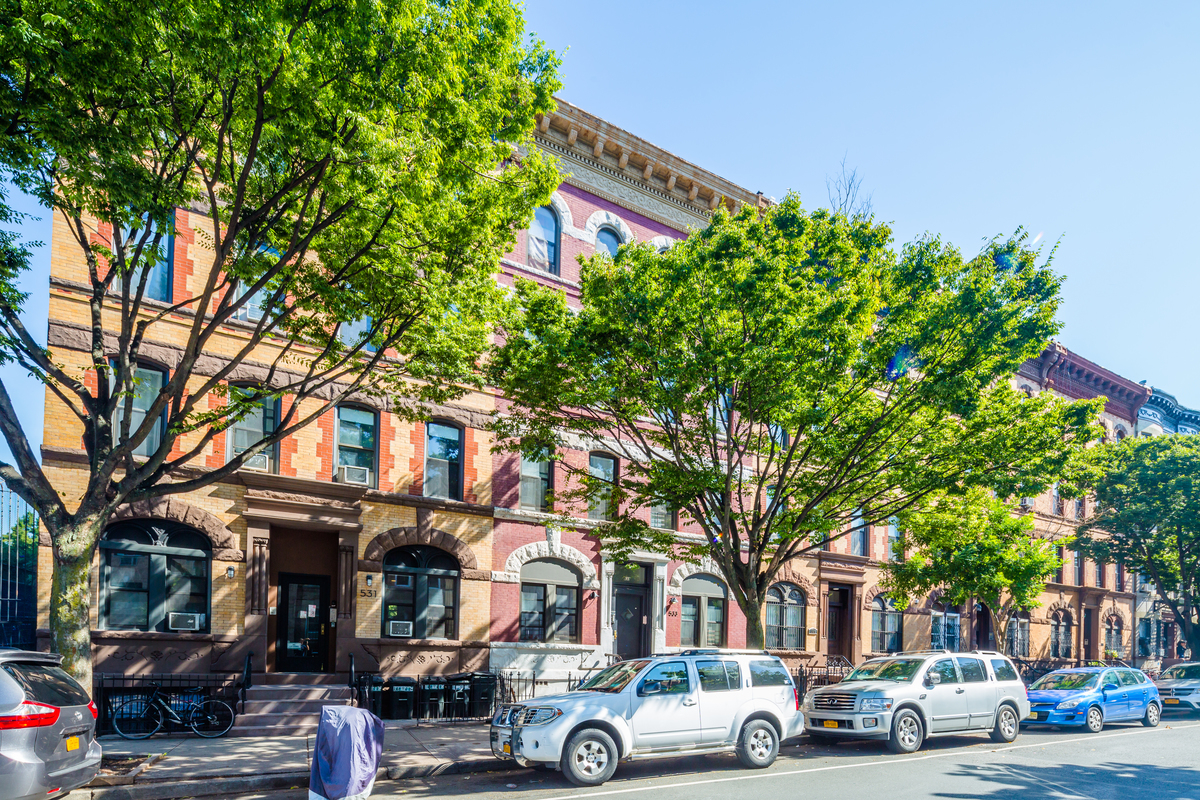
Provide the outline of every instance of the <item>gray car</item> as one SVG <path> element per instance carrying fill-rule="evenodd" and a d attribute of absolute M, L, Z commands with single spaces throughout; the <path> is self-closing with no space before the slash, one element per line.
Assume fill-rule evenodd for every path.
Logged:
<path fill-rule="evenodd" d="M 86 691 L 60 667 L 61 657 L 53 654 L 24 651 L 11 648 L 0 648 L 0 800 L 52 797 L 88 784 L 100 769 L 101 748 L 95 739 L 97 709 Z"/>

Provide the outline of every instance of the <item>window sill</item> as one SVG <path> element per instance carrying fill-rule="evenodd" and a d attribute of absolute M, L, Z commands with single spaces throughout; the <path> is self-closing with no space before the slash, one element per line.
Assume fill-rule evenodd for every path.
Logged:
<path fill-rule="evenodd" d="M 585 644 L 577 642 L 542 642 L 528 641 L 506 642 L 494 641 L 490 643 L 492 649 L 528 650 L 545 651 L 557 650 L 569 652 L 590 652 L 601 646 L 598 644 Z"/>
<path fill-rule="evenodd" d="M 194 632 L 172 632 L 93 629 L 90 634 L 93 641 L 101 639 L 128 639 L 174 641 L 189 641 L 206 642 L 215 640 L 214 634 Z"/>

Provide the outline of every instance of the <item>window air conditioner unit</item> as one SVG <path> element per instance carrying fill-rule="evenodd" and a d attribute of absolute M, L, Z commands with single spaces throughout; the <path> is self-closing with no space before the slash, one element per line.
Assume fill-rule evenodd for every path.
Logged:
<path fill-rule="evenodd" d="M 412 621 L 389 621 L 388 626 L 389 636 L 396 637 L 412 637 Z"/>
<path fill-rule="evenodd" d="M 201 626 L 201 615 L 194 613 L 171 612 L 168 616 L 168 629 L 175 631 L 199 631 Z"/>
<path fill-rule="evenodd" d="M 1020 508 L 1027 510 L 1032 508 L 1033 504 L 1032 498 L 1026 497 L 1022 497 L 1020 500 Z"/>
<path fill-rule="evenodd" d="M 270 462 L 266 453 L 259 453 L 245 461 L 241 469 L 259 472 L 268 472 L 270 467 Z"/>
<path fill-rule="evenodd" d="M 338 476 L 339 482 L 355 485 L 369 486 L 371 482 L 371 470 L 367 467 L 343 465 L 339 467 Z"/>

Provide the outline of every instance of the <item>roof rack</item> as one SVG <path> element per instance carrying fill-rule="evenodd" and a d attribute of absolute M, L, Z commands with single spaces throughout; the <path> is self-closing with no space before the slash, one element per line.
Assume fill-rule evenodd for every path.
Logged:
<path fill-rule="evenodd" d="M 755 649 L 711 648 L 692 648 L 673 653 L 664 653 L 654 654 L 656 657 L 661 656 L 686 656 L 709 655 L 734 655 L 738 654 L 769 655 L 768 650 Z"/>
<path fill-rule="evenodd" d="M 951 654 L 951 650 L 943 649 L 910 650 L 900 651 L 892 655 L 922 655 L 945 654 Z"/>
<path fill-rule="evenodd" d="M 973 654 L 995 656 L 1004 656 L 1004 654 L 999 651 L 995 650 L 986 650 L 976 649 L 969 652 Z"/>

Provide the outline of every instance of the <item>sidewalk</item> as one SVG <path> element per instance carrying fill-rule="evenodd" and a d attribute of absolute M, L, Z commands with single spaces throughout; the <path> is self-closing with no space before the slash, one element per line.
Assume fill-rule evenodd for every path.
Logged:
<path fill-rule="evenodd" d="M 167 800 L 171 798 L 199 797 L 307 787 L 315 735 L 271 737 L 181 738 L 157 738 L 134 742 L 113 736 L 100 739 L 106 757 L 163 755 L 126 785 L 94 786 L 71 793 L 71 798 L 98 800 Z M 494 758 L 490 749 L 488 723 L 433 723 L 385 729 L 383 760 L 376 781 L 514 768 L 515 764 Z"/>

